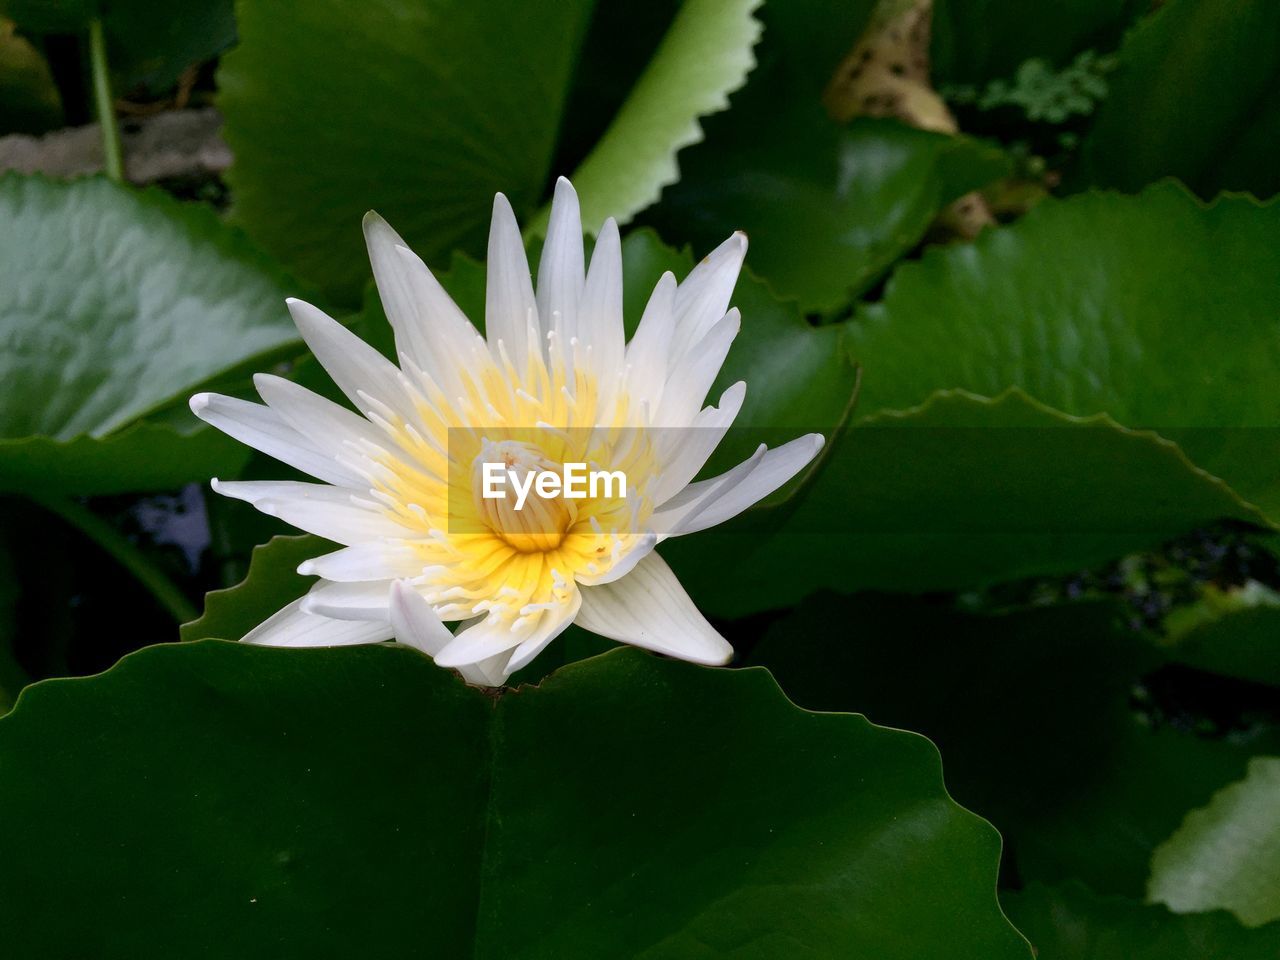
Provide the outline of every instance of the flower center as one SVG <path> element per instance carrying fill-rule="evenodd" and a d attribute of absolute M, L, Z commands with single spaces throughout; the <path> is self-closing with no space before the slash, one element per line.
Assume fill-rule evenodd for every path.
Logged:
<path fill-rule="evenodd" d="M 472 464 L 472 494 L 478 513 L 488 527 L 515 550 L 524 553 L 545 552 L 557 549 L 577 517 L 577 508 L 558 491 L 550 496 L 540 495 L 538 479 L 541 474 L 560 474 L 563 465 L 551 460 L 535 445 L 512 440 L 493 442 L 485 440 Z"/>

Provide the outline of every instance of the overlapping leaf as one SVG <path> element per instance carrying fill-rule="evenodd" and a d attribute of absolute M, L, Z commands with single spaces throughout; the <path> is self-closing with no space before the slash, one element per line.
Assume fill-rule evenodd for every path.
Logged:
<path fill-rule="evenodd" d="M 1120 51 L 1120 68 L 1110 81 L 1110 92 L 1083 147 L 1081 178 L 1084 182 L 1134 191 L 1164 176 L 1175 176 L 1208 199 L 1221 190 L 1245 190 L 1265 199 L 1280 190 L 1280 170 L 1274 160 L 1274 145 L 1280 136 L 1280 9 L 1272 0 L 1170 0 L 1130 33 Z"/>
<path fill-rule="evenodd" d="M 517 957 L 725 954 L 766 958 L 800 944 L 809 957 L 917 958 L 921 951 L 974 960 L 1028 960 L 1030 950 L 998 911 L 994 891 L 999 839 L 988 825 L 954 805 L 943 788 L 936 750 L 922 737 L 875 727 L 861 717 L 804 713 L 789 703 L 765 671 L 713 671 L 626 651 L 573 665 L 540 684 L 492 700 L 405 647 L 293 651 L 210 642 L 147 648 L 96 679 L 50 682 L 30 688 L 0 725 L 0 858 L 0 914 L 9 945 L 23 953 L 138 958 L 182 954 L 246 958 L 290 952 L 402 957 L 426 946 L 443 956 Z"/>
<path fill-rule="evenodd" d="M 1148 889 L 1150 899 L 1181 913 L 1228 909 L 1246 925 L 1253 927 L 1280 920 L 1280 757 L 1259 757 L 1252 760 L 1245 778 L 1220 790 L 1205 807 L 1191 812 L 1176 832 L 1154 852 Z"/>
<path fill-rule="evenodd" d="M 863 595 L 851 598 L 816 598 L 772 628 L 750 661 L 767 666 L 796 703 L 812 709 L 858 710 L 874 721 L 919 731 L 936 740 L 943 757 L 949 786 L 962 803 L 992 820 L 1004 837 L 1019 878 L 1055 882 L 1080 877 L 1097 890 L 1137 898 L 1144 896 L 1151 854 L 1181 822 L 1188 810 L 1206 803 L 1216 790 L 1241 777 L 1251 756 L 1275 749 L 1276 733 L 1263 728 L 1228 742 L 1210 740 L 1169 728 L 1152 730 L 1140 723 L 1128 704 L 1132 684 L 1162 661 L 1157 651 L 1140 636 L 1119 627 L 1113 604 L 1092 602 L 990 615 L 960 613 L 945 599 Z"/>
<path fill-rule="evenodd" d="M 0 355 L 0 377 L 6 385 L 0 404 L 0 488 L 16 490 L 37 482 L 44 492 L 92 493 L 168 486 L 209 475 L 211 466 L 241 463 L 243 456 L 229 441 L 188 427 L 183 419 L 138 425 L 139 418 L 182 400 L 195 385 L 234 368 L 254 354 L 292 342 L 296 336 L 282 301 L 298 289 L 280 270 L 236 232 L 225 228 L 211 211 L 179 203 L 155 191 L 139 192 L 97 178 L 62 184 L 39 178 L 8 177 L 0 181 L 0 217 L 7 227 L 0 239 L 0 312 L 6 349 Z"/>

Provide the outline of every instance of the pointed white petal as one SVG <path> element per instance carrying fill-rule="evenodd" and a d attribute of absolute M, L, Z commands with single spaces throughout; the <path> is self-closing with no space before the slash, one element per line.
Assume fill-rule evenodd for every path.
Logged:
<path fill-rule="evenodd" d="M 357 485 L 365 481 L 350 468 L 339 463 L 286 423 L 276 412 L 259 404 L 211 393 L 200 393 L 190 399 L 190 408 L 197 417 L 232 437 L 296 469 L 330 483 Z"/>
<path fill-rule="evenodd" d="M 735 474 L 739 467 L 727 472 L 719 477 L 691 484 L 669 504 L 687 495 L 693 499 L 694 506 L 668 535 L 682 535 L 710 528 L 731 519 L 780 488 L 802 470 L 821 450 L 824 440 L 820 434 L 808 434 L 738 466 L 752 465 L 748 472 Z M 655 525 L 660 523 L 659 517 L 655 515 Z"/>
<path fill-rule="evenodd" d="M 606 220 L 598 236 L 587 274 L 579 311 L 579 339 L 590 348 L 592 367 L 599 378 L 615 378 L 620 371 L 624 356 L 623 287 L 620 239 L 616 222 L 611 218 Z"/>
<path fill-rule="evenodd" d="M 715 324 L 701 341 L 683 355 L 671 370 L 654 422 L 663 427 L 683 427 L 688 425 L 701 408 L 707 393 L 718 375 L 741 325 L 738 310 L 734 308 Z"/>
<path fill-rule="evenodd" d="M 285 607 L 244 636 L 241 642 L 269 646 L 296 647 L 318 647 L 351 645 L 382 642 L 392 638 L 392 630 L 389 623 L 364 622 L 337 620 L 305 613 L 300 608 L 302 601 L 298 600 Z"/>
<path fill-rule="evenodd" d="M 420 367 L 425 367 L 425 359 L 429 354 L 425 327 L 407 265 L 396 249 L 407 246 L 401 238 L 382 217 L 370 210 L 364 217 L 363 224 L 369 257 L 382 305 L 394 332 L 397 354 L 403 353 L 414 359 Z"/>
<path fill-rule="evenodd" d="M 334 382 L 360 411 L 367 412 L 372 408 L 366 397 L 371 397 L 389 407 L 407 421 L 413 419 L 412 406 L 405 391 L 403 377 L 399 369 L 376 350 L 321 310 L 303 301 L 291 298 L 286 301 L 300 334 Z"/>
<path fill-rule="evenodd" d="M 539 317 L 543 328 L 556 331 L 565 345 L 578 334 L 577 315 L 584 284 L 584 250 L 578 198 L 569 181 L 561 176 L 556 183 L 546 239 L 539 266 L 536 298 Z"/>
<path fill-rule="evenodd" d="M 352 582 L 397 579 L 421 575 L 423 566 L 422 561 L 408 539 L 365 541 L 303 562 L 297 569 L 298 574 L 305 576 L 318 576 L 326 580 L 337 582 Z"/>
<path fill-rule="evenodd" d="M 756 468 L 767 452 L 766 444 L 760 444 L 752 456 L 718 477 L 689 484 L 661 505 L 654 513 L 652 520 L 654 528 L 660 533 L 663 539 L 681 534 L 695 517 L 704 510 L 725 490 L 738 484 Z"/>
<path fill-rule="evenodd" d="M 411 646 L 432 658 L 453 640 L 453 636 L 436 614 L 430 604 L 408 583 L 399 581 L 392 584 L 390 615 L 397 642 Z M 496 686 L 502 683 L 503 675 L 498 667 L 496 674 L 490 661 L 483 664 L 464 665 L 456 669 L 468 683 L 480 686 Z"/>
<path fill-rule="evenodd" d="M 565 603 L 545 612 L 537 627 L 513 652 L 504 668 L 504 678 L 527 665 L 552 641 L 571 625 L 578 613 L 581 603 L 580 591 L 575 590 L 572 595 Z"/>
<path fill-rule="evenodd" d="M 699 263 L 679 286 L 676 297 L 676 331 L 672 351 L 673 357 L 678 357 L 704 336 L 726 312 L 747 250 L 747 239 L 744 233 L 736 232 Z"/>
<path fill-rule="evenodd" d="M 486 291 L 486 338 L 496 354 L 497 343 L 501 340 L 518 373 L 523 373 L 532 335 L 540 341 L 539 322 L 528 263 L 518 225 L 511 207 L 505 196 L 500 193 L 495 196 L 488 247 Z"/>
<path fill-rule="evenodd" d="M 663 467 L 651 490 L 654 504 L 661 505 L 685 488 L 701 469 L 719 444 L 740 411 L 745 397 L 746 383 L 740 381 L 726 389 L 720 398 L 718 407 L 702 409 L 688 429 L 662 431 L 660 437 L 663 441 L 672 438 L 671 447 L 664 446 L 661 452 Z"/>
<path fill-rule="evenodd" d="M 464 392 L 457 371 L 470 365 L 476 342 L 484 343 L 477 330 L 418 256 L 406 247 L 400 246 L 395 251 L 407 271 L 406 275 L 421 316 L 421 347 L 408 354 L 421 370 L 427 373 L 450 398 Z"/>
<path fill-rule="evenodd" d="M 661 402 L 669 365 L 669 354 L 674 328 L 674 306 L 676 283 L 674 275 L 667 271 L 660 279 L 649 299 L 633 339 L 627 346 L 625 356 L 628 390 L 635 403 L 646 402 L 651 412 L 656 410 Z"/>
<path fill-rule="evenodd" d="M 432 657 L 439 653 L 454 637 L 436 614 L 431 605 L 408 582 L 396 581 L 391 584 L 390 605 L 390 615 L 397 642 L 411 646 Z"/>
<path fill-rule="evenodd" d="M 399 524 L 374 504 L 356 500 L 349 489 L 288 481 L 260 481 L 228 482 L 213 480 L 213 487 L 217 492 L 252 503 L 260 512 L 277 517 L 302 530 L 341 544 L 348 545 L 384 538 L 397 539 L 414 536 L 414 532 Z"/>
<path fill-rule="evenodd" d="M 496 617 L 485 617 L 465 623 L 454 635 L 452 641 L 436 655 L 435 660 L 439 666 L 452 668 L 470 665 L 512 650 L 527 638 L 528 634 L 522 631 L 513 630 L 510 624 Z"/>
<path fill-rule="evenodd" d="M 254 374 L 254 384 L 263 400 L 289 425 L 336 459 L 360 459 L 361 455 L 356 448 L 369 444 L 385 447 L 389 445 L 388 437 L 368 421 L 349 410 L 293 382 L 274 375 Z"/>
<path fill-rule="evenodd" d="M 313 587 L 302 599 L 300 610 L 305 613 L 342 620 L 389 622 L 390 591 L 391 581 L 379 581 L 340 583 L 331 583 L 322 581 Z"/>
<path fill-rule="evenodd" d="M 581 588 L 582 604 L 576 622 L 586 629 L 609 638 L 697 663 L 717 665 L 727 663 L 733 654 L 732 647 L 701 615 L 668 566 L 657 553 L 650 553 L 628 576 L 609 584 Z"/>

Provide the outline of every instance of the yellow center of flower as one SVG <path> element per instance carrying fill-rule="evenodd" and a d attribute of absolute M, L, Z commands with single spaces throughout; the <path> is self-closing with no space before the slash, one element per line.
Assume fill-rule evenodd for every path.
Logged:
<path fill-rule="evenodd" d="M 553 337 L 547 358 L 535 349 L 519 375 L 504 354 L 500 364 L 479 348 L 474 365 L 463 372 L 465 395 L 449 399 L 426 378 L 412 387 L 418 399 L 411 420 L 386 410 L 372 413 L 400 449 L 375 457 L 382 469 L 373 478 L 373 494 L 396 521 L 423 536 L 411 542 L 422 558 L 423 576 L 420 588 L 445 619 L 463 619 L 486 614 L 525 628 L 571 595 L 574 577 L 602 577 L 637 544 L 654 509 L 645 491 L 655 474 L 654 436 L 616 385 L 603 395 L 595 379 L 562 356 Z M 592 497 L 541 496 L 532 486 L 519 510 L 512 495 L 496 500 L 483 496 L 483 464 L 498 463 L 515 478 L 542 471 L 562 472 L 565 463 L 587 464 L 592 470 L 621 471 L 629 482 L 627 491 L 597 489 Z"/>

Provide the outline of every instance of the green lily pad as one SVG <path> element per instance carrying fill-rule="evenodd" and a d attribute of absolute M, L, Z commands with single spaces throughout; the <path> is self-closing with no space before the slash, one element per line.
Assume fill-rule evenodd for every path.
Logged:
<path fill-rule="evenodd" d="M 1267 525 L 1279 515 L 1280 410 L 1271 385 L 1280 377 L 1280 347 L 1274 312 L 1274 282 L 1280 263 L 1280 205 L 1229 197 L 1208 208 L 1174 185 L 1162 185 L 1135 198 L 1098 194 L 1045 203 L 1016 225 L 984 233 L 974 244 L 934 250 L 895 273 L 880 303 L 865 305 L 848 325 L 850 351 L 863 369 L 858 416 L 799 506 L 785 514 L 756 513 L 701 538 L 676 545 L 672 563 L 698 578 L 710 608 L 728 616 L 788 605 L 817 589 L 955 589 L 1038 574 L 1065 572 L 1154 545 L 1224 516 Z"/>
<path fill-rule="evenodd" d="M 861 413 L 906 409 L 924 401 L 937 388 L 958 388 L 989 397 L 1015 386 L 1049 406 L 1077 417 L 1104 413 L 1130 428 L 1151 428 L 1178 442 L 1193 462 L 1225 480 L 1247 500 L 1280 514 L 1280 480 L 1270 465 L 1280 450 L 1280 409 L 1271 387 L 1280 372 L 1280 349 L 1274 306 L 1275 280 L 1280 274 L 1280 204 L 1261 205 L 1247 198 L 1225 197 L 1208 207 L 1174 184 L 1161 184 L 1136 197 L 1097 193 L 1043 204 L 1014 226 L 985 233 L 972 245 L 932 251 L 895 274 L 882 302 L 861 309 L 850 327 L 851 350 L 865 369 Z"/>
<path fill-rule="evenodd" d="M 1179 916 L 1160 906 L 1150 906 L 1125 898 L 1099 896 L 1077 882 L 1057 887 L 1034 884 L 1021 891 L 1003 893 L 1000 901 L 1014 922 L 1033 944 L 1039 960 L 1273 960 L 1280 948 L 1280 924 L 1249 931 L 1223 911 Z"/>
<path fill-rule="evenodd" d="M 1148 891 L 1149 899 L 1180 913 L 1227 909 L 1247 926 L 1254 927 L 1280 920 L 1280 757 L 1257 757 L 1251 761 L 1245 778 L 1220 790 L 1204 808 L 1192 811 L 1175 833 L 1153 853 Z"/>
<path fill-rule="evenodd" d="M 1083 146 L 1080 177 L 1083 182 L 1135 191 L 1166 175 L 1176 177 L 1208 199 L 1222 190 L 1249 190 L 1259 197 L 1270 197 L 1280 190 L 1280 167 L 1275 163 L 1274 146 L 1280 135 L 1280 67 L 1275 54 L 1280 45 L 1280 7 L 1270 0 L 1170 0 L 1131 31 L 1120 50 L 1120 68 L 1109 81 L 1111 89 Z"/>
<path fill-rule="evenodd" d="M 578 47 L 593 5 L 589 0 L 533 5 L 510 0 L 478 6 L 457 0 L 424 4 L 407 0 L 291 0 L 285 3 L 250 0 L 237 6 L 240 43 L 222 62 L 218 77 L 226 137 L 237 158 L 227 177 L 233 192 L 232 217 L 299 274 L 355 306 L 370 272 L 358 223 L 369 208 L 379 211 L 428 262 L 438 263 L 455 247 L 481 251 L 495 192 L 504 191 L 519 212 L 528 212 L 541 198 Z"/>
<path fill-rule="evenodd" d="M 0 354 L 0 376 L 7 386 L 0 408 L 0 437 L 46 436 L 65 441 L 85 434 L 100 438 L 183 397 L 188 389 L 232 368 L 260 352 L 297 339 L 283 301 L 297 289 L 282 271 L 206 208 L 175 201 L 157 190 L 137 191 L 97 177 L 62 184 L 41 177 L 0 177 L 0 216 L 7 228 L 0 240 L 0 311 L 7 350 Z"/>
<path fill-rule="evenodd" d="M 1205 803 L 1220 787 L 1239 778 L 1252 755 L 1276 748 L 1276 732 L 1264 730 L 1235 742 L 1215 741 L 1167 728 L 1152 730 L 1140 723 L 1128 703 L 1133 683 L 1163 662 L 1161 653 L 1144 638 L 1120 626 L 1117 605 L 1096 601 L 991 614 L 959 612 L 947 599 L 862 594 L 851 598 L 817 597 L 771 628 L 748 662 L 768 667 L 793 702 L 810 709 L 857 710 L 876 722 L 923 732 L 940 746 L 950 788 L 961 803 L 992 821 L 1002 833 L 1019 878 L 1056 883 L 1076 876 L 1101 892 L 1143 897 L 1151 854 L 1192 809 Z"/>
<path fill-rule="evenodd" d="M 1149 432 L 1126 429 L 1105 416 L 1069 417 L 1010 389 L 992 400 L 958 391 L 939 391 L 917 408 L 860 419 L 843 435 L 801 500 L 784 511 L 757 509 L 720 528 L 672 543 L 669 559 L 704 605 L 722 616 L 736 616 L 789 605 L 820 589 L 952 590 L 1046 573 L 1065 573 L 1154 545 L 1224 516 L 1263 524 L 1264 517 L 1219 480 L 1192 465 L 1177 446 Z M 866 411 L 873 368 L 866 367 L 857 411 Z"/>
<path fill-rule="evenodd" d="M 0 179 L 0 216 L 7 228 L 0 240 L 0 331 L 7 349 L 0 351 L 0 379 L 7 385 L 0 403 L 0 489 L 19 490 L 36 483 L 46 492 L 84 494 L 170 487 L 244 462 L 244 451 L 183 415 L 142 424 L 140 419 L 183 401 L 196 386 L 233 369 L 256 354 L 293 342 L 297 337 L 282 301 L 297 288 L 280 269 L 207 209 L 179 203 L 157 191 L 136 191 L 96 177 L 68 183 L 11 175 Z"/>
<path fill-rule="evenodd" d="M 271 957 L 281 952 L 399 958 L 429 948 L 441 956 L 530 957 L 630 955 L 775 957 L 799 943 L 810 957 L 918 958 L 922 952 L 978 960 L 1030 959 L 1026 945 L 999 912 L 994 893 L 999 839 L 990 827 L 949 800 L 934 747 L 916 735 L 874 727 L 859 716 L 809 714 L 790 705 L 766 671 L 714 671 L 624 651 L 570 666 L 542 683 L 495 698 L 469 688 L 412 649 L 383 646 L 298 652 L 208 641 L 143 649 L 100 677 L 35 684 L 0 723 L 0 858 L 0 917 L 13 950 L 38 955 Z"/>

